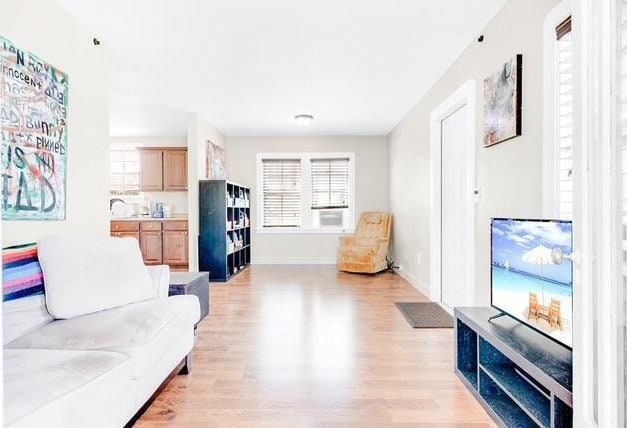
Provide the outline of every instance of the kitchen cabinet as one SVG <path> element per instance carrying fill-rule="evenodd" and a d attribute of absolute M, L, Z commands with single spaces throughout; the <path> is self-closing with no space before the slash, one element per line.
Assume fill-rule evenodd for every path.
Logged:
<path fill-rule="evenodd" d="M 163 150 L 147 149 L 140 149 L 140 191 L 159 191 L 163 190 Z"/>
<path fill-rule="evenodd" d="M 140 148 L 140 191 L 186 191 L 188 187 L 187 178 L 187 148 L 174 147 L 172 148 Z"/>
<path fill-rule="evenodd" d="M 139 243 L 140 239 L 140 235 L 139 232 L 111 232 L 111 236 L 118 237 L 131 237 L 135 238 Z"/>
<path fill-rule="evenodd" d="M 188 228 L 188 221 L 171 219 L 167 220 L 145 219 L 136 221 L 130 220 L 111 220 L 111 237 L 135 237 L 138 241 L 145 265 L 168 264 L 172 270 L 188 270 L 189 257 L 188 250 L 189 241 Z"/>
<path fill-rule="evenodd" d="M 187 182 L 187 150 L 168 149 L 163 151 L 163 190 L 168 191 L 186 191 L 188 187 Z"/>
<path fill-rule="evenodd" d="M 170 265 L 183 265 L 188 263 L 188 231 L 163 231 L 163 263 Z"/>
<path fill-rule="evenodd" d="M 158 264 L 162 264 L 163 259 L 162 252 L 163 248 L 162 237 L 162 232 L 152 231 L 142 231 L 140 234 L 140 247 L 144 260 L 147 265 Z"/>
<path fill-rule="evenodd" d="M 139 221 L 111 221 L 111 232 L 121 233 L 122 232 L 135 232 L 139 231 Z"/>

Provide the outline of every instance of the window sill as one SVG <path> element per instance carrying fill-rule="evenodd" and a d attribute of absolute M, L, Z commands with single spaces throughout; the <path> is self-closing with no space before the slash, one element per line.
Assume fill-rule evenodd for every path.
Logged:
<path fill-rule="evenodd" d="M 355 228 L 256 228 L 255 231 L 259 234 L 339 234 L 343 235 L 348 234 L 355 234 Z"/>

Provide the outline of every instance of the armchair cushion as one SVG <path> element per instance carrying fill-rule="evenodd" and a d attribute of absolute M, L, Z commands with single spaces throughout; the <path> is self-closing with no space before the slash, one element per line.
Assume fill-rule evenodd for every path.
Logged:
<path fill-rule="evenodd" d="M 349 246 L 341 248 L 343 249 L 338 256 L 339 261 L 364 262 L 368 262 L 376 252 L 376 248 L 363 246 Z"/>
<path fill-rule="evenodd" d="M 133 238 L 113 238 L 109 237 L 91 238 L 47 237 L 39 241 L 39 258 L 45 279 L 45 295 L 48 312 L 56 319 L 67 319 L 157 297 L 157 292 L 153 285 L 147 269 L 144 265 L 137 240 Z"/>

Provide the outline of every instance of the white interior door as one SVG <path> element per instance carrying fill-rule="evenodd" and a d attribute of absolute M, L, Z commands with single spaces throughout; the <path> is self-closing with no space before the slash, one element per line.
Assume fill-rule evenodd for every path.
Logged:
<path fill-rule="evenodd" d="M 469 144 L 467 121 L 468 107 L 463 105 L 441 121 L 441 291 L 441 301 L 448 307 L 464 306 L 467 301 L 467 287 L 465 251 L 467 244 L 468 235 L 466 230 L 467 220 L 466 194 L 468 186 L 467 179 L 466 162 L 467 144 Z"/>

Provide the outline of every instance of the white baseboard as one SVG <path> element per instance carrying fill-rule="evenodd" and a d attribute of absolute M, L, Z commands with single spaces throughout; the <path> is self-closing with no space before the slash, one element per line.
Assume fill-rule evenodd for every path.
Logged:
<path fill-rule="evenodd" d="M 277 259 L 271 258 L 266 259 L 260 258 L 262 259 L 254 259 L 251 261 L 251 265 L 336 265 L 336 259 L 322 259 L 300 258 L 281 258 Z"/>
<path fill-rule="evenodd" d="M 415 275 L 410 272 L 406 270 L 401 271 L 397 270 L 396 272 L 411 285 L 427 298 L 430 299 L 430 291 L 428 285 L 418 279 Z"/>

